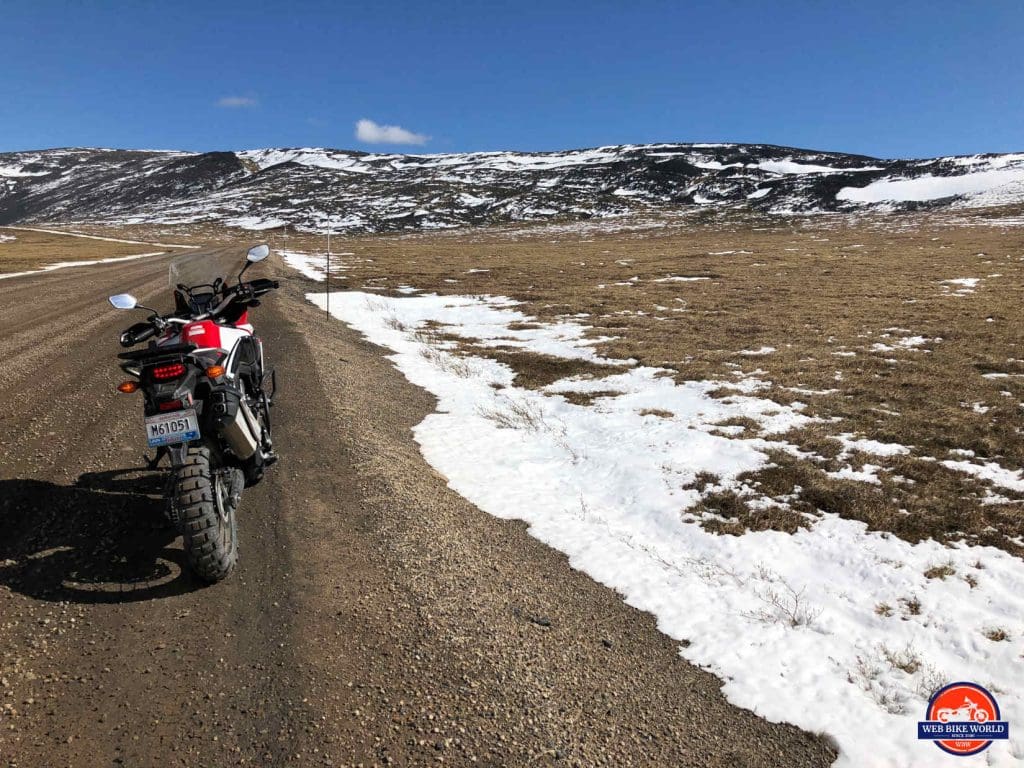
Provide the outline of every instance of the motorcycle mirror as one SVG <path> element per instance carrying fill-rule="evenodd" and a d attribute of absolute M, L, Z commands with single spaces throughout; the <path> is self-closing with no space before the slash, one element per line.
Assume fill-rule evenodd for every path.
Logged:
<path fill-rule="evenodd" d="M 262 244 L 249 249 L 247 256 L 247 261 L 251 263 L 260 262 L 269 256 L 270 252 L 269 246 L 266 244 Z"/>
<path fill-rule="evenodd" d="M 270 250 L 268 244 L 262 244 L 251 248 L 247 253 L 245 264 L 238 275 L 238 280 L 240 284 L 242 276 L 249 267 L 254 263 L 260 262 L 269 256 Z"/>
<path fill-rule="evenodd" d="M 112 306 L 118 309 L 124 310 L 137 308 L 138 304 L 137 300 L 133 295 L 125 293 L 127 294 L 119 294 L 109 297 L 109 301 Z"/>

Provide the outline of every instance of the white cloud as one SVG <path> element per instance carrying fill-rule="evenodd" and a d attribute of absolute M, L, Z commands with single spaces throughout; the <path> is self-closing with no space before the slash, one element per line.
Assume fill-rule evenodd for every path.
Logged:
<path fill-rule="evenodd" d="M 361 119 L 356 124 L 355 137 L 360 141 L 368 143 L 401 144 L 423 145 L 430 140 L 430 136 L 413 132 L 398 126 L 382 125 L 368 119 Z"/>
<path fill-rule="evenodd" d="M 246 108 L 258 106 L 258 101 L 256 98 L 241 96 L 226 96 L 219 99 L 216 103 L 217 107 L 228 108 Z"/>

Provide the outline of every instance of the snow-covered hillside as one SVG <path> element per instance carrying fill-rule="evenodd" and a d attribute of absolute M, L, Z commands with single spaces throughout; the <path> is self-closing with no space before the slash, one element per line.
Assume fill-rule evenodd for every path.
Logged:
<path fill-rule="evenodd" d="M 210 221 L 248 229 L 267 229 L 289 224 L 302 228 L 323 227 L 331 217 L 339 230 L 375 232 L 556 219 L 576 220 L 682 208 L 748 209 L 779 214 L 858 211 L 863 209 L 1001 205 L 1024 202 L 1024 155 L 985 155 L 917 160 L 887 160 L 766 145 L 714 144 L 654 144 L 613 146 L 551 153 L 494 152 L 423 155 L 383 154 L 312 148 L 200 153 L 90 149 L 68 149 L 0 154 L 0 223 L 55 221 L 190 223 Z"/>

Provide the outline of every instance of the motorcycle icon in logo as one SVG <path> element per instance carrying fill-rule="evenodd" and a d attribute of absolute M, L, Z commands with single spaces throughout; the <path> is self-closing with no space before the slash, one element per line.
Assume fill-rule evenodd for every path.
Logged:
<path fill-rule="evenodd" d="M 988 748 L 994 740 L 1008 739 L 1008 722 L 1000 720 L 1000 711 L 994 696 L 982 686 L 968 682 L 957 682 L 943 687 L 933 695 L 927 707 L 926 720 L 918 722 L 918 738 L 932 740 L 942 749 L 950 754 L 963 756 L 976 754 Z"/>
<path fill-rule="evenodd" d="M 947 707 L 939 709 L 937 713 L 938 720 L 943 723 L 954 721 L 959 722 L 971 721 L 982 723 L 988 721 L 990 716 L 987 710 L 979 706 L 978 703 L 965 696 L 963 705 L 958 708 L 954 709 Z"/>

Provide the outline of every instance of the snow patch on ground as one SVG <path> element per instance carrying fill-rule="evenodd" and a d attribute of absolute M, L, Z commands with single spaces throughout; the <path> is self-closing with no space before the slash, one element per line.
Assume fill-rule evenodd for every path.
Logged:
<path fill-rule="evenodd" d="M 323 253 L 310 253 L 287 250 L 276 250 L 287 265 L 295 269 L 308 278 L 320 282 L 325 281 L 327 270 L 327 255 Z M 355 254 L 348 252 L 332 253 L 330 268 L 332 277 L 343 277 L 337 273 L 348 269 L 343 257 L 349 257 Z"/>
<path fill-rule="evenodd" d="M 885 443 L 870 439 L 860 438 L 850 433 L 842 433 L 832 438 L 841 443 L 843 447 L 842 451 L 834 458 L 839 461 L 846 461 L 856 452 L 864 453 L 876 456 L 887 457 L 910 454 L 910 448 L 897 443 Z M 829 476 L 838 479 L 850 480 L 875 484 L 881 484 L 878 474 L 884 468 L 880 466 L 868 463 L 864 463 L 859 470 L 847 465 L 836 471 L 826 472 Z"/>
<path fill-rule="evenodd" d="M 4 165 L 0 165 L 0 177 L 11 178 L 17 178 L 41 176 L 47 175 L 48 171 L 34 172 L 29 172 L 18 166 Z"/>
<path fill-rule="evenodd" d="M 104 259 L 61 262 L 47 265 L 37 270 L 33 270 L 15 273 L 0 273 L 0 279 L 6 279 L 47 272 L 72 267 L 81 267 L 135 260 L 165 254 L 164 250 L 159 252 L 147 253 Z"/>
<path fill-rule="evenodd" d="M 965 196 L 996 192 L 1001 187 L 1024 181 L 1024 168 L 990 170 L 956 176 L 941 176 L 927 175 L 912 179 L 902 178 L 881 179 L 863 187 L 844 187 L 835 195 L 838 200 L 862 203 L 899 202 L 936 200 L 956 196 Z"/>
<path fill-rule="evenodd" d="M 226 226 L 255 231 L 260 231 L 279 228 L 284 226 L 289 223 L 283 219 L 272 217 L 266 217 L 251 215 L 231 217 L 223 219 Z"/>
<path fill-rule="evenodd" d="M 929 341 L 925 336 L 915 335 L 896 340 L 891 343 L 874 343 L 870 348 L 871 351 L 878 352 L 891 352 L 901 350 L 909 350 L 914 351 L 918 349 Z"/>
<path fill-rule="evenodd" d="M 883 170 L 879 167 L 840 168 L 796 162 L 790 159 L 783 160 L 769 160 L 763 161 L 753 166 L 767 172 L 782 174 L 831 174 Z"/>
<path fill-rule="evenodd" d="M 874 455 L 888 457 L 900 455 L 908 455 L 911 449 L 898 443 L 885 443 L 869 439 L 858 438 L 849 433 L 843 433 L 834 438 L 843 444 L 845 452 L 857 451 Z"/>
<path fill-rule="evenodd" d="M 961 472 L 969 474 L 992 483 L 1000 487 L 1019 492 L 1024 493 L 1024 470 L 1009 470 L 994 462 L 987 462 L 979 464 L 971 462 L 946 460 L 941 462 L 943 466 Z"/>
<path fill-rule="evenodd" d="M 945 291 L 953 295 L 962 296 L 972 294 L 980 282 L 980 278 L 958 278 L 939 281 Z"/>
<path fill-rule="evenodd" d="M 447 478 L 451 487 L 493 516 L 527 520 L 532 536 L 568 554 L 571 564 L 624 595 L 627 603 L 656 615 L 661 632 L 684 643 L 680 654 L 723 678 L 726 697 L 762 716 L 834 736 L 841 750 L 838 766 L 934 766 L 938 752 L 914 738 L 929 695 L 941 683 L 962 678 L 998 686 L 1001 706 L 1010 713 L 1024 709 L 1024 666 L 1018 662 L 1019 640 L 1024 634 L 1024 563 L 1000 549 L 928 541 L 912 544 L 854 521 L 826 514 L 793 534 L 762 530 L 737 536 L 711 534 L 685 513 L 701 498 L 691 483 L 699 472 L 712 472 L 728 485 L 742 472 L 765 465 L 768 450 L 784 444 L 764 438 L 736 439 L 718 435 L 715 424 L 738 414 L 779 429 L 811 421 L 800 410 L 751 395 L 768 383 L 743 381 L 747 391 L 730 398 L 711 398 L 716 382 L 677 382 L 663 371 L 597 357 L 584 327 L 569 321 L 514 332 L 511 323 L 534 321 L 507 298 L 424 295 L 389 299 L 357 291 L 331 294 L 331 313 L 394 353 L 390 357 L 407 379 L 438 397 L 438 408 L 413 430 L 427 461 Z M 421 332 L 429 321 L 476 343 L 513 344 L 530 351 L 616 364 L 619 371 L 607 377 L 562 380 L 543 393 L 515 387 L 513 371 L 491 359 L 456 355 L 442 343 L 425 343 Z M 997 742 L 982 755 L 957 761 L 964 766 L 1012 766 L 1024 758 L 1024 739 L 1014 730 L 1009 743 Z M 884 455 L 900 454 L 905 447 L 843 435 L 844 447 Z M 581 407 L 553 394 L 569 391 L 616 392 Z M 996 626 L 1008 632 L 1013 642 L 991 642 L 981 633 Z M 927 578 L 924 573 L 940 564 L 952 570 L 947 578 Z M 326 294 L 307 294 L 311 301 L 324 308 Z"/>

